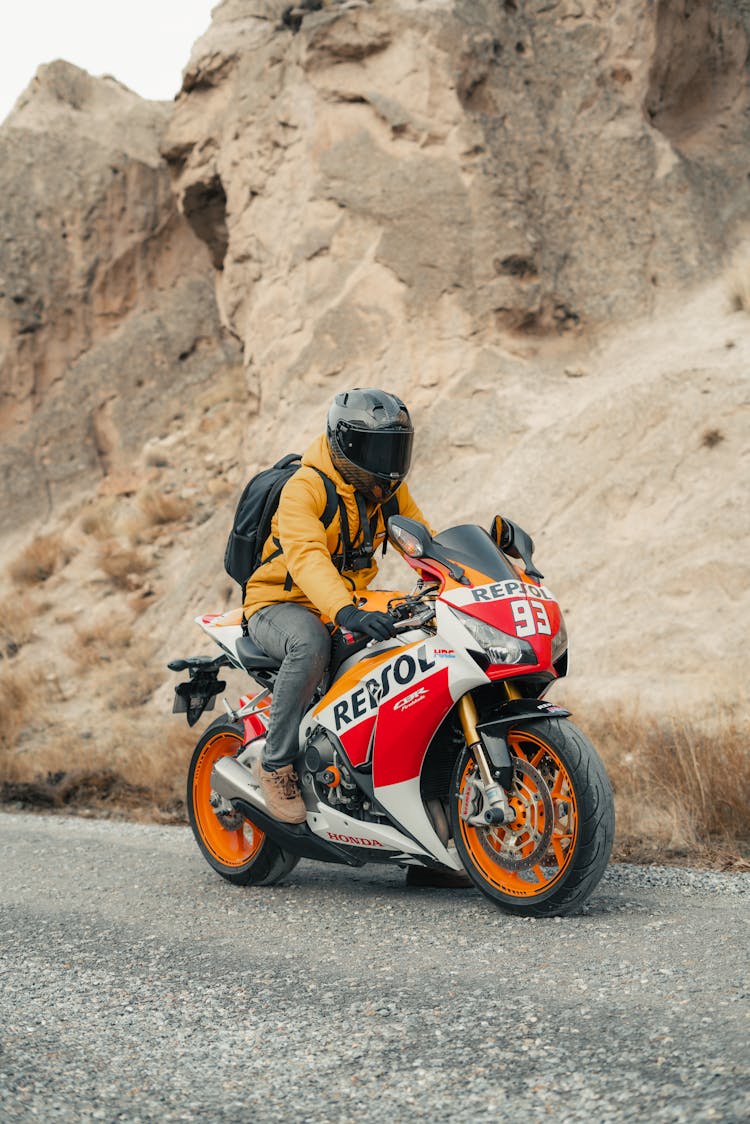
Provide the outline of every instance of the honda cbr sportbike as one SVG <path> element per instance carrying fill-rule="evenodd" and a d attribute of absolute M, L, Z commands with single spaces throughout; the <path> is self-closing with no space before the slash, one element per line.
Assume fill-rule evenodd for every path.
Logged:
<path fill-rule="evenodd" d="M 252 770 L 262 751 L 278 664 L 243 634 L 240 611 L 196 618 L 222 651 L 219 656 L 175 660 L 168 666 L 191 676 L 177 687 L 175 705 L 192 725 L 226 685 L 217 678 L 222 667 L 244 668 L 262 689 L 213 722 L 199 740 L 190 765 L 187 792 L 189 820 L 201 851 L 216 872 L 235 884 L 272 885 L 288 874 L 301 857 L 358 867 L 369 861 L 467 871 L 477 888 L 505 910 L 522 915 L 561 916 L 578 910 L 596 887 L 608 862 L 614 831 L 613 798 L 608 778 L 593 746 L 569 720 L 569 711 L 543 698 L 550 685 L 567 671 L 567 637 L 560 607 L 531 561 L 531 540 L 515 527 L 514 559 L 500 548 L 502 522 L 496 518 L 491 535 L 476 525 L 457 526 L 432 537 L 421 524 L 398 515 L 389 520 L 389 536 L 419 576 L 413 593 L 365 591 L 359 606 L 391 613 L 397 638 L 376 642 L 334 629 L 330 668 L 301 724 L 296 767 L 307 812 L 306 823 L 290 826 L 270 816 Z"/>

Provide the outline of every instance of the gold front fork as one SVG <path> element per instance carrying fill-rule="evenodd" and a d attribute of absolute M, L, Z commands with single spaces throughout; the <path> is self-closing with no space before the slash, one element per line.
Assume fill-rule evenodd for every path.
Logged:
<path fill-rule="evenodd" d="M 478 713 L 471 693 L 467 693 L 459 700 L 457 708 L 466 743 L 476 760 L 488 808 L 484 818 L 488 824 L 510 822 L 514 815 L 508 803 L 506 794 L 493 776 L 477 727 Z M 521 697 L 519 692 L 506 683 L 509 698 Z"/>
<path fill-rule="evenodd" d="M 458 711 L 463 731 L 467 744 L 472 747 L 481 742 L 477 729 L 477 722 L 478 716 L 476 706 L 470 692 L 461 698 L 458 704 Z M 522 697 L 520 692 L 509 680 L 503 683 L 508 700 L 518 699 Z"/>
<path fill-rule="evenodd" d="M 466 693 L 460 700 L 458 704 L 458 711 L 465 739 L 468 746 L 473 746 L 480 742 L 479 734 L 477 730 L 477 722 L 478 716 L 476 706 L 470 693 Z"/>

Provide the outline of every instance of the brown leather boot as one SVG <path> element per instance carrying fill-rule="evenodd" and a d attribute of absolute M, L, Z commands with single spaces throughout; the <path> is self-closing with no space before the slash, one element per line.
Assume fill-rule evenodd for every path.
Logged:
<path fill-rule="evenodd" d="M 298 785 L 298 779 L 291 764 L 274 771 L 268 771 L 262 767 L 261 763 L 257 762 L 255 770 L 255 778 L 258 782 L 269 812 L 274 818 L 286 823 L 297 824 L 305 822 L 306 810 Z"/>

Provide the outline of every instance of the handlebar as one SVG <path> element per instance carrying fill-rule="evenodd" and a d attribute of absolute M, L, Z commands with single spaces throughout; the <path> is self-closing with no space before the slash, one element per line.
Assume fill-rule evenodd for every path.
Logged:
<path fill-rule="evenodd" d="M 433 606 L 427 606 L 420 611 L 405 619 L 394 619 L 394 626 L 397 634 L 403 632 L 418 628 L 432 620 L 436 614 Z M 393 613 L 388 613 L 393 618 Z"/>
<path fill-rule="evenodd" d="M 421 627 L 433 620 L 435 613 L 433 606 L 425 606 L 420 610 L 405 618 L 396 615 L 391 609 L 387 614 L 393 622 L 396 635 Z M 371 642 L 372 638 L 365 633 L 343 630 L 351 635 L 359 643 L 365 640 Z"/>

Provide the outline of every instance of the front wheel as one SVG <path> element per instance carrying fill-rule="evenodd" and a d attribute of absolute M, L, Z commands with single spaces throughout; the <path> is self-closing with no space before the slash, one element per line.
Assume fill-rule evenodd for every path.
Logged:
<path fill-rule="evenodd" d="M 452 778 L 450 808 L 454 842 L 467 871 L 479 889 L 507 912 L 528 916 L 563 916 L 579 910 L 599 883 L 608 862 L 614 835 L 614 805 L 610 783 L 595 749 L 581 731 L 566 719 L 542 719 L 510 729 L 506 738 L 514 761 L 513 788 L 507 795 L 516 819 L 502 826 L 471 823 L 479 808 L 474 786 L 479 772 L 471 750 L 466 746 L 457 759 Z"/>
<path fill-rule="evenodd" d="M 208 727 L 195 748 L 189 769 L 186 800 L 189 821 L 200 850 L 213 869 L 228 881 L 238 885 L 271 885 L 280 881 L 296 865 L 298 858 L 285 852 L 261 830 L 213 792 L 210 781 L 212 768 L 220 757 L 237 754 L 243 746 L 243 727 L 220 717 Z"/>

